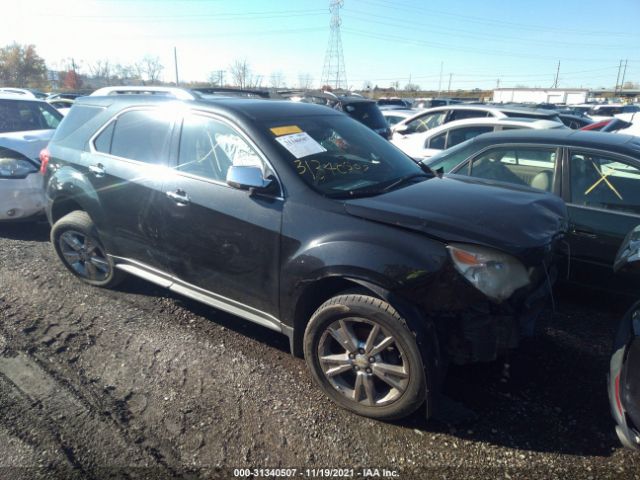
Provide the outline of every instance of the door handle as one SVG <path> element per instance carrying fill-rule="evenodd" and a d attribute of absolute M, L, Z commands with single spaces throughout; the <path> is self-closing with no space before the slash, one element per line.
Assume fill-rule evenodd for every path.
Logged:
<path fill-rule="evenodd" d="M 167 191 L 166 196 L 172 200 L 178 205 L 181 206 L 187 205 L 191 202 L 189 198 L 185 191 L 181 189 L 178 189 L 174 191 Z"/>
<path fill-rule="evenodd" d="M 105 173 L 105 169 L 104 167 L 101 163 L 97 163 L 99 164 L 89 166 L 88 169 L 91 174 L 95 177 L 100 178 L 104 177 Z"/>
<path fill-rule="evenodd" d="M 588 230 L 584 230 L 573 228 L 571 231 L 573 234 L 584 237 L 593 239 L 597 238 L 597 234 L 593 232 Z"/>

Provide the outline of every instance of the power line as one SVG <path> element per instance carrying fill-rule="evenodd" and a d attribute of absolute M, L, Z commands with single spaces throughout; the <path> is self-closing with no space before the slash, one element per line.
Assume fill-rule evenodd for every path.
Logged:
<path fill-rule="evenodd" d="M 538 32 L 543 31 L 555 31 L 563 33 L 570 33 L 576 35 L 594 36 L 599 35 L 611 37 L 628 37 L 628 32 L 612 31 L 591 31 L 580 29 L 571 29 L 563 27 L 555 27 L 548 25 L 539 25 L 520 23 L 460 14 L 420 7 L 418 8 L 404 4 L 398 1 L 390 2 L 383 0 L 359 0 L 363 3 L 368 3 L 376 6 L 393 9 L 394 11 L 403 10 L 410 12 L 415 16 L 415 12 L 423 13 L 428 13 L 457 18 L 461 18 L 474 23 L 493 25 L 498 25 L 503 28 L 524 29 L 534 30 Z"/>

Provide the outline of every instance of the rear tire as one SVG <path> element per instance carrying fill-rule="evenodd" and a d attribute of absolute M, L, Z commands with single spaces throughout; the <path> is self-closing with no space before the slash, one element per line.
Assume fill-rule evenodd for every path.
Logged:
<path fill-rule="evenodd" d="M 339 405 L 360 415 L 383 420 L 391 420 L 404 417 L 412 413 L 425 402 L 427 382 L 422 357 L 414 335 L 398 312 L 389 303 L 367 295 L 340 295 L 329 300 L 320 306 L 313 315 L 305 330 L 304 343 L 305 359 L 315 381 L 326 394 Z"/>
<path fill-rule="evenodd" d="M 124 272 L 117 270 L 112 260 L 107 254 L 98 236 L 95 225 L 87 213 L 80 210 L 76 210 L 59 219 L 52 227 L 50 238 L 56 253 L 66 268 L 78 278 L 91 285 L 108 288 L 114 287 L 123 280 L 125 276 Z"/>

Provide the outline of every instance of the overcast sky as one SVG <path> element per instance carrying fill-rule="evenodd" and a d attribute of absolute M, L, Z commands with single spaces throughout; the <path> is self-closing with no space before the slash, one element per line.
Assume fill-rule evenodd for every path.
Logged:
<path fill-rule="evenodd" d="M 626 80 L 640 83 L 640 0 L 421 0 L 345 0 L 342 10 L 342 38 L 348 85 L 361 89 L 364 81 L 386 87 L 396 80 L 403 86 L 410 81 L 424 88 L 438 88 L 442 63 L 442 85 L 446 89 L 451 74 L 451 88 L 494 88 L 498 79 L 503 87 L 520 85 L 548 87 L 553 83 L 558 60 L 561 60 L 559 83 L 561 87 L 610 87 L 615 83 L 620 59 L 628 59 Z M 14 42 L 34 44 L 50 68 L 62 68 L 65 59 L 73 57 L 86 74 L 87 64 L 107 57 L 112 63 L 132 63 L 146 54 L 157 55 L 165 66 L 164 79 L 170 81 L 174 78 L 173 47 L 177 47 L 180 78 L 187 80 L 206 80 L 213 70 L 227 70 L 234 59 L 246 59 L 254 72 L 263 76 L 265 86 L 273 72 L 281 71 L 288 85 L 296 86 L 300 75 L 310 74 L 319 87 L 329 34 L 329 0 L 20 0 L 3 9 L 0 46 Z"/>

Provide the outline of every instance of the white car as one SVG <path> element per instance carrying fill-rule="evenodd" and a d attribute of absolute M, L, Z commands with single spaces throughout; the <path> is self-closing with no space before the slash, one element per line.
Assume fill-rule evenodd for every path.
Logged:
<path fill-rule="evenodd" d="M 42 213 L 45 203 L 43 188 L 43 178 L 39 171 L 39 153 L 48 143 L 62 118 L 61 114 L 46 102 L 22 94 L 10 93 L 0 93 L 0 221 L 26 219 Z"/>
<path fill-rule="evenodd" d="M 472 118 L 485 118 L 489 117 L 498 118 L 516 117 L 521 118 L 530 118 L 540 120 L 547 120 L 560 121 L 558 113 L 553 110 L 536 109 L 532 108 L 497 105 L 478 105 L 459 104 L 432 108 L 418 112 L 413 116 L 399 122 L 392 128 L 392 139 L 397 140 L 408 135 L 425 131 L 453 121 Z"/>
<path fill-rule="evenodd" d="M 392 127 L 399 122 L 413 116 L 417 113 L 417 110 L 409 109 L 390 109 L 380 108 L 382 114 L 385 119 L 390 127 Z"/>
<path fill-rule="evenodd" d="M 432 128 L 421 133 L 394 137 L 391 142 L 410 156 L 416 159 L 426 159 L 444 150 L 481 134 L 497 131 L 519 129 L 545 129 L 568 128 L 561 122 L 546 120 L 538 120 L 530 118 L 490 118 L 473 118 L 454 121 Z"/>
<path fill-rule="evenodd" d="M 588 116 L 596 122 L 608 119 L 614 117 L 614 116 L 625 120 L 625 115 L 630 114 L 634 114 L 640 112 L 640 106 L 636 105 L 614 104 L 600 104 L 592 107 L 587 113 Z"/>

